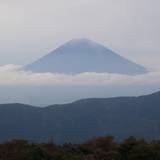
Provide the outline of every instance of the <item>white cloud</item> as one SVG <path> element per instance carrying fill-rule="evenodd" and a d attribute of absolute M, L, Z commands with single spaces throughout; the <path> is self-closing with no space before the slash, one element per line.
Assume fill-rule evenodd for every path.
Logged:
<path fill-rule="evenodd" d="M 149 72 L 148 74 L 140 75 L 122 75 L 118 74 L 100 73 L 85 73 L 74 75 L 57 74 L 47 73 L 33 73 L 29 71 L 25 71 L 20 68 L 23 66 L 18 66 L 11 64 L 0 67 L 0 85 L 32 85 L 73 85 L 98 85 L 126 85 L 126 86 L 138 84 L 139 85 L 160 85 L 160 80 L 159 82 L 160 76 L 160 72 Z"/>

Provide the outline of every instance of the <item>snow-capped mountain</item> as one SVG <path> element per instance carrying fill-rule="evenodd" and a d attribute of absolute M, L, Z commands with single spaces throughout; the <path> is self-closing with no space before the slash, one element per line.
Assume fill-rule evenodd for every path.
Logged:
<path fill-rule="evenodd" d="M 109 73 L 128 74 L 142 74 L 147 73 L 147 70 L 143 67 L 128 60 L 119 55 L 103 46 L 92 41 L 88 39 L 73 39 L 45 56 L 34 62 L 26 66 L 25 65 L 25 70 L 29 70 L 33 72 L 41 72 L 39 73 L 46 72 L 58 73 L 69 74 L 77 74 L 87 72 L 94 72 L 101 73 L 105 72 Z"/>

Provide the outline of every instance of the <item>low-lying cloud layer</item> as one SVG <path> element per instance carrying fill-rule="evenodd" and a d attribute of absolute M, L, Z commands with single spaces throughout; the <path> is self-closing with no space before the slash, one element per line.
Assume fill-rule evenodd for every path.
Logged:
<path fill-rule="evenodd" d="M 25 71 L 21 69 L 22 67 L 23 66 L 12 65 L 14 64 L 11 64 L 0 67 L 0 85 L 136 85 L 134 84 L 143 85 L 160 85 L 160 71 L 152 72 L 142 75 L 122 75 L 118 74 L 100 73 L 85 73 L 74 75 L 57 74 L 49 73 L 33 73 L 29 71 Z"/>

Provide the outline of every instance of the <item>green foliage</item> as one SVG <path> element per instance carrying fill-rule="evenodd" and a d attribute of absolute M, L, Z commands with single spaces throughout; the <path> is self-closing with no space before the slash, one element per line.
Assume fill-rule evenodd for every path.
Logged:
<path fill-rule="evenodd" d="M 156 141 L 154 140 L 149 143 L 147 142 L 143 139 L 138 140 L 134 137 L 130 137 L 124 141 L 120 143 L 114 141 L 114 137 L 110 135 L 108 135 L 104 137 L 100 137 L 91 139 L 79 144 L 71 144 L 73 143 L 64 144 L 63 146 L 59 146 L 52 142 L 44 143 L 29 143 L 29 141 L 23 139 L 17 140 L 7 141 L 1 144 L 0 145 L 0 160 L 159 160 L 160 158 L 160 141 Z"/>
<path fill-rule="evenodd" d="M 157 145 L 157 143 L 151 144 L 150 144 L 143 139 L 139 140 L 138 140 L 133 137 L 129 137 L 129 138 L 125 140 L 125 141 L 121 143 L 119 147 L 119 151 L 122 156 L 124 159 L 125 160 L 136 160 L 134 159 L 143 160 L 158 160 L 159 156 L 156 152 L 156 151 L 153 146 L 156 145 Z"/>

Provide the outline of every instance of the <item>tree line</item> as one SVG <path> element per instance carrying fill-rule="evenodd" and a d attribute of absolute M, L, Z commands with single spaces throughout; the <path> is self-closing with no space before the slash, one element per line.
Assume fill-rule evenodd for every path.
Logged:
<path fill-rule="evenodd" d="M 65 143 L 62 145 L 57 145 L 52 141 L 44 143 L 29 142 L 28 140 L 22 139 L 17 139 L 10 141 L 6 141 L 0 144 L 0 160 L 160 160 L 160 140 L 153 140 L 150 142 L 148 142 L 143 139 L 139 140 L 133 137 L 129 137 L 122 142 L 116 142 L 114 136 L 108 135 L 103 137 L 94 138 L 90 140 L 87 140 L 82 143 L 78 144 L 69 143 Z"/>

